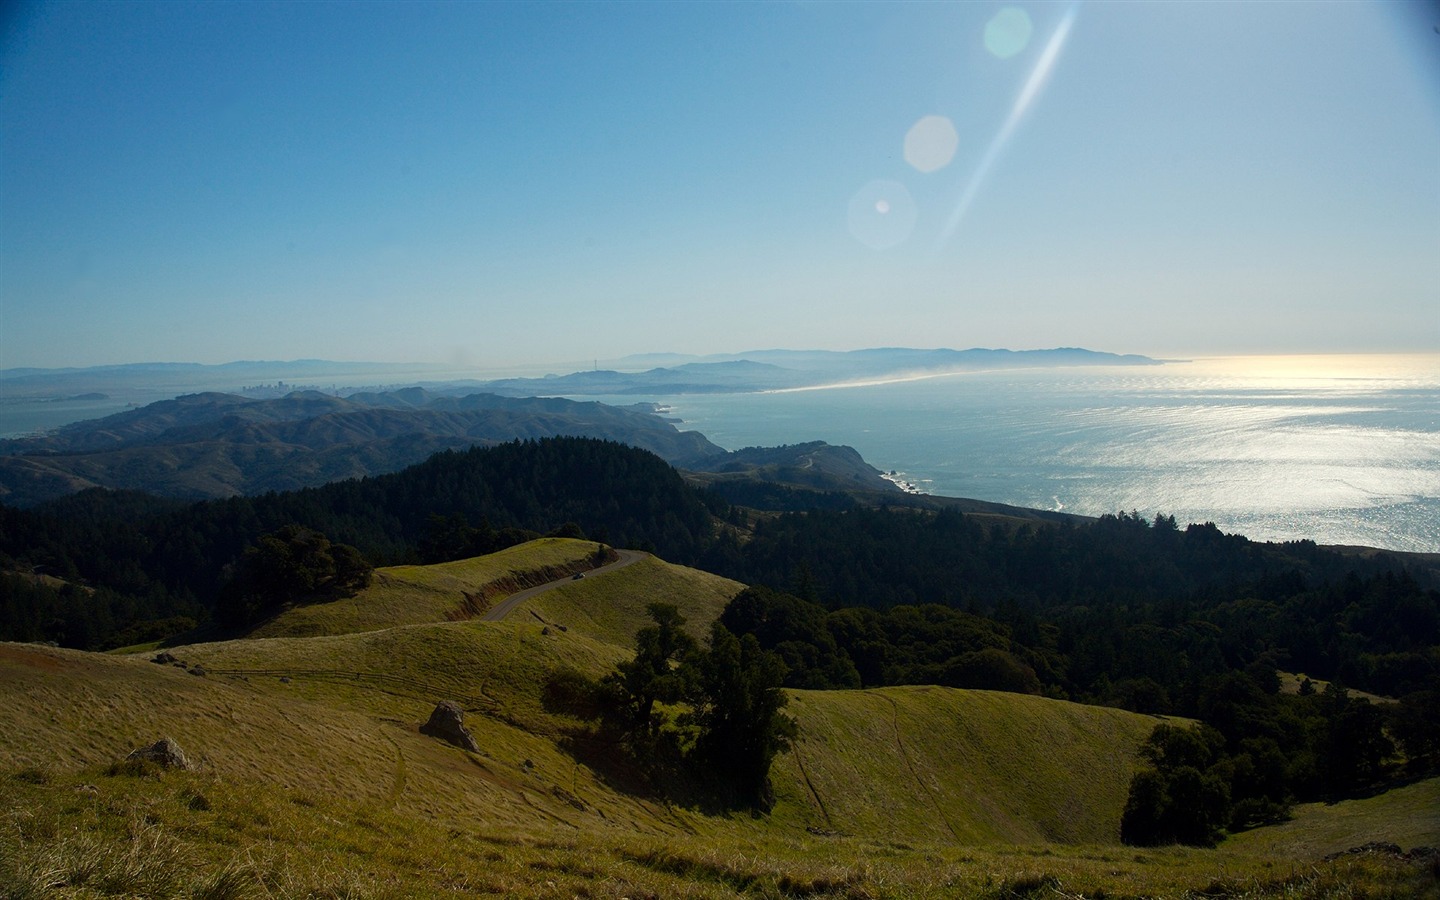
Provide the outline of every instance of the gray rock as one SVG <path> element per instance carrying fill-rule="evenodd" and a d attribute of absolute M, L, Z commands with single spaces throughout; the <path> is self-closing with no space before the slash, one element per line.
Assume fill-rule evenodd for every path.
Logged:
<path fill-rule="evenodd" d="M 478 752 L 480 747 L 471 734 L 463 725 L 464 711 L 458 704 L 446 699 L 438 702 L 428 721 L 420 727 L 420 733 L 441 739 L 467 750 Z"/>
<path fill-rule="evenodd" d="M 167 768 L 191 769 L 192 767 L 181 748 L 172 738 L 164 737 L 153 745 L 135 750 L 128 755 L 127 759 L 133 760 L 137 759 L 155 762 Z"/>

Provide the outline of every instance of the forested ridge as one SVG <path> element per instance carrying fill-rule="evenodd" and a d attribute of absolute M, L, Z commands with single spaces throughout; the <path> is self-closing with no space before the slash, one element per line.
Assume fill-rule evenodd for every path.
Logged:
<path fill-rule="evenodd" d="M 1349 555 L 1304 541 L 1270 545 L 1223 533 L 1211 523 L 1178 527 L 1173 517 L 1118 513 L 1084 524 L 988 526 L 958 512 L 918 513 L 909 510 L 859 509 L 790 513 L 758 522 L 744 545 L 724 534 L 710 547 L 705 567 L 744 582 L 787 591 L 828 611 L 844 611 L 848 630 L 915 615 L 932 622 L 954 620 L 958 612 L 1001 626 L 1046 683 L 1069 693 L 1082 691 L 1101 676 L 1147 678 L 1174 683 L 1204 659 L 1215 658 L 1243 666 L 1267 654 L 1297 670 L 1382 693 L 1403 692 L 1437 673 L 1433 647 L 1440 641 L 1433 569 L 1407 569 L 1394 555 Z M 902 654 L 900 663 L 885 663 L 870 653 L 860 665 L 866 685 L 913 679 L 884 670 L 925 663 L 914 654 Z M 918 644 L 944 647 L 933 633 Z"/>
<path fill-rule="evenodd" d="M 746 529 L 723 523 L 741 520 L 721 498 L 688 487 L 676 471 L 649 452 L 594 438 L 550 438 L 439 454 L 402 472 L 284 493 L 194 503 L 95 489 L 29 511 L 0 506 L 0 568 L 11 573 L 40 572 L 71 586 L 9 578 L 2 636 L 94 647 L 99 632 L 119 630 L 139 619 L 207 615 L 224 574 L 261 536 L 298 524 L 357 549 L 373 566 L 467 557 L 562 528 L 606 543 L 656 550 L 662 557 L 790 594 L 843 623 L 845 634 L 872 633 L 881 624 L 917 617 L 910 651 L 878 656 L 877 642 L 852 639 L 845 653 L 864 685 L 940 679 L 938 667 L 956 659 L 934 629 L 981 628 L 998 649 L 1015 648 L 1049 690 L 1083 696 L 1106 676 L 1113 682 L 1134 678 L 1172 684 L 1211 656 L 1241 666 L 1269 654 L 1298 671 L 1391 695 L 1435 675 L 1435 571 L 1406 569 L 1394 555 L 1348 555 L 1307 542 L 1261 544 L 1205 524 L 1179 528 L 1173 519 L 1121 513 L 1083 524 L 990 525 L 956 511 L 868 508 L 816 510 L 750 518 Z M 54 633 L 26 611 L 18 595 L 49 592 L 88 609 L 92 621 L 84 633 Z M 808 669 L 794 660 L 792 680 Z M 967 653 L 985 645 L 972 637 Z"/>
<path fill-rule="evenodd" d="M 89 491 L 34 510 L 0 509 L 0 636 L 94 649 L 165 637 L 226 615 L 216 604 L 240 583 L 252 585 L 244 610 L 268 612 L 274 602 L 255 602 L 257 578 L 243 563 L 285 543 L 335 549 L 321 561 L 354 577 L 321 573 L 317 583 L 360 582 L 360 565 L 442 561 L 485 553 L 548 532 L 640 548 L 753 585 L 730 602 L 720 624 L 782 660 L 786 686 L 813 689 L 930 684 L 1024 692 L 1200 719 L 1212 730 L 1181 738 L 1157 732 L 1150 771 L 1133 792 L 1127 835 L 1137 842 L 1210 840 L 1221 830 L 1275 818 L 1294 800 L 1368 789 L 1392 775 L 1399 759 L 1414 773 L 1434 764 L 1440 741 L 1440 593 L 1434 568 L 1408 568 L 1393 554 L 1350 555 L 1307 542 L 1261 544 L 1205 524 L 1180 527 L 1171 517 L 1120 513 L 1081 523 L 990 522 L 952 510 L 856 508 L 753 515 L 688 485 L 673 468 L 649 452 L 594 438 L 550 438 L 438 455 L 403 472 L 292 492 L 189 504 L 125 492 Z M 1279 691 L 1278 670 L 1334 683 L 1287 695 Z M 1385 710 L 1348 694 L 1347 687 L 1403 699 Z M 1204 812 L 1204 822 L 1176 815 L 1179 809 Z"/>
<path fill-rule="evenodd" d="M 0 506 L 0 570 L 12 573 L 39 572 L 67 583 L 63 588 L 14 574 L 0 577 L 0 639 L 49 640 L 84 649 L 118 645 L 146 621 L 181 616 L 202 622 L 210 616 L 229 568 L 263 536 L 297 523 L 324 535 L 328 540 L 355 547 L 373 565 L 437 561 L 481 554 L 546 533 L 583 533 L 598 541 L 653 550 L 678 561 L 697 559 L 710 537 L 710 511 L 673 469 L 654 454 L 612 442 L 585 438 L 553 438 L 441 453 L 402 472 L 295 491 L 188 504 L 131 492 L 90 490 L 29 511 Z"/>

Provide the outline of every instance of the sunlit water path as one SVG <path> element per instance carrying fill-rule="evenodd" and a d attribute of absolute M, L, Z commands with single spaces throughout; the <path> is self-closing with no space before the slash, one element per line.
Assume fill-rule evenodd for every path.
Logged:
<path fill-rule="evenodd" d="M 1212 521 L 1224 529 L 1267 540 L 1305 539 L 1440 553 L 1440 355 L 1225 358 L 1148 367 L 1075 368 L 967 374 L 886 384 L 771 394 L 658 397 L 690 428 L 729 448 L 820 440 L 854 446 L 872 465 L 898 473 L 927 492 L 1094 515 L 1120 510 L 1174 514 L 1182 523 Z"/>

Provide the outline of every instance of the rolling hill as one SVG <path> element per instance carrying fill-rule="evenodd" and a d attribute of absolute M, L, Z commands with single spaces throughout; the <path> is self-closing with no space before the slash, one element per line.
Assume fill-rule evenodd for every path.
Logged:
<path fill-rule="evenodd" d="M 370 589 L 354 598 L 284 613 L 245 639 L 170 648 L 171 664 L 155 664 L 153 654 L 103 655 L 32 645 L 0 646 L 0 892 L 164 896 L 450 896 L 457 892 L 523 896 L 1045 896 L 1176 896 L 1198 890 L 1232 896 L 1320 896 L 1335 880 L 1403 892 L 1425 872 L 1409 862 L 1371 853 L 1324 862 L 1294 833 L 1269 843 L 1238 841 L 1217 851 L 1119 847 L 1118 815 L 1153 717 L 1030 696 L 929 687 L 792 693 L 789 711 L 801 725 L 797 747 L 774 764 L 777 804 L 762 817 L 684 807 L 591 769 L 566 751 L 567 719 L 546 709 L 541 693 L 550 673 L 563 666 L 599 675 L 630 654 L 629 638 L 652 600 L 676 603 L 697 630 L 719 613 L 738 584 L 653 558 L 541 593 L 501 622 L 449 619 L 466 594 L 549 567 L 557 571 L 593 553 L 594 543 L 551 539 L 486 557 L 435 566 L 381 569 Z M 1404 825 L 1383 819 L 1383 796 L 1356 828 L 1329 817 L 1324 847 L 1403 834 L 1406 840 L 1440 840 L 1440 822 L 1412 798 L 1396 796 L 1391 811 L 1408 810 Z M 418 726 L 440 698 L 460 702 L 481 750 L 469 753 L 419 733 Z M 117 763 L 128 751 L 164 735 L 173 737 L 199 767 L 189 772 Z M 1311 827 L 1303 810 L 1292 830 Z"/>

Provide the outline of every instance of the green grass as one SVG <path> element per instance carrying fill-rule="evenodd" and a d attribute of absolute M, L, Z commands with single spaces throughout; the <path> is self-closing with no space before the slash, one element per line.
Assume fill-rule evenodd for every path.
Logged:
<path fill-rule="evenodd" d="M 166 639 L 158 639 L 156 640 L 130 645 L 109 650 L 104 652 L 116 655 L 126 655 L 147 653 L 151 653 L 160 649 L 165 643 Z"/>
<path fill-rule="evenodd" d="M 478 808 L 482 820 L 512 825 L 566 822 L 580 828 L 608 817 L 626 817 L 640 830 L 701 829 L 695 813 L 665 812 L 610 789 L 556 746 L 567 723 L 543 710 L 539 694 L 550 673 L 563 665 L 600 675 L 625 655 L 615 645 L 521 621 L 447 623 L 320 638 L 241 640 L 174 649 L 175 656 L 210 673 L 201 678 L 177 667 L 42 648 L 16 649 L 31 662 L 6 673 L 5 682 L 24 695 L 0 714 L 0 726 L 12 733 L 41 733 L 29 753 L 6 754 L 18 765 L 58 765 L 81 731 L 85 762 L 99 763 L 168 733 L 217 773 L 354 796 L 385 797 L 429 815 L 457 819 Z M 1020 695 L 935 688 L 894 688 L 877 691 L 795 692 L 790 710 L 802 727 L 796 751 L 780 758 L 774 772 L 779 803 L 765 826 L 925 841 L 1113 842 L 1139 745 L 1154 723 L 1150 717 Z M 419 735 L 415 730 L 441 698 L 462 700 L 482 753 L 472 757 Z"/>
<path fill-rule="evenodd" d="M 532 897 L 1073 897 L 1400 898 L 1437 890 L 1434 868 L 1374 854 L 1322 862 L 1323 855 L 1375 840 L 1440 845 L 1440 781 L 1424 782 L 1367 800 L 1298 809 L 1292 823 L 1235 836 L 1216 850 L 1137 850 L 1117 845 L 1119 814 L 1152 717 L 1020 695 L 926 687 L 840 692 L 793 692 L 789 710 L 802 727 L 795 749 L 775 761 L 776 804 L 768 816 L 707 814 L 620 789 L 564 751 L 565 721 L 539 702 L 547 676 L 562 665 L 599 676 L 622 658 L 651 601 L 674 602 L 700 634 L 739 585 L 653 559 L 540 594 L 500 623 L 444 620 L 456 593 L 588 552 L 593 545 L 558 540 L 446 566 L 389 570 L 379 592 L 279 629 L 338 631 L 312 637 L 274 636 L 171 648 L 188 668 L 154 665 L 146 657 L 90 654 L 31 645 L 0 644 L 0 896 L 379 897 L 482 895 Z M 481 752 L 467 753 L 417 732 L 440 698 L 461 699 Z M 112 765 L 129 751 L 168 734 L 201 766 L 191 773 Z"/>
<path fill-rule="evenodd" d="M 353 597 L 289 609 L 252 631 L 251 637 L 301 637 L 344 634 L 466 617 L 466 594 L 482 597 L 485 606 L 517 589 L 509 582 L 519 574 L 550 570 L 556 578 L 589 568 L 596 543 L 562 538 L 541 538 L 489 555 L 429 566 L 401 566 L 376 569 L 371 585 Z"/>
<path fill-rule="evenodd" d="M 1295 808 L 1290 821 L 1274 826 L 1257 829 L 1232 836 L 1225 842 L 1225 849 L 1232 852 L 1286 858 L 1308 858 L 1342 852 L 1372 842 L 1394 843 L 1407 851 L 1418 846 L 1440 847 L 1440 778 L 1433 778 L 1388 791 L 1373 797 L 1326 803 L 1303 804 Z"/>
<path fill-rule="evenodd" d="M 780 758 L 773 771 L 781 801 L 775 813 L 810 828 L 860 835 L 884 835 L 909 841 L 983 843 L 1114 843 L 1139 748 L 1156 723 L 1153 717 L 1017 694 L 924 687 L 901 687 L 862 691 L 793 692 L 788 710 L 801 726 L 795 751 Z"/>
<path fill-rule="evenodd" d="M 603 898 L 648 897 L 1014 898 L 1019 897 L 1198 898 L 1317 900 L 1432 896 L 1437 882 L 1423 867 L 1392 858 L 1365 855 L 1324 862 L 1249 859 L 1212 851 L 1172 848 L 1140 852 L 1121 847 L 915 845 L 801 834 L 743 835 L 738 833 L 645 835 L 618 825 L 581 831 L 554 828 L 528 831 L 449 824 L 341 796 L 284 789 L 259 790 L 205 773 L 155 772 L 137 777 L 88 768 L 35 778 L 0 771 L 0 895 L 11 897 L 344 897 L 377 898 L 478 896 Z"/>
<path fill-rule="evenodd" d="M 674 604 L 687 621 L 687 630 L 700 640 L 708 638 L 710 623 L 718 617 L 728 602 L 744 588 L 743 584 L 698 570 L 669 564 L 652 557 L 626 567 L 565 585 L 526 601 L 512 616 L 523 616 L 533 611 L 546 621 L 562 624 L 568 629 L 617 646 L 631 647 L 637 629 L 652 624 L 645 609 L 650 603 L 659 602 Z"/>
<path fill-rule="evenodd" d="M 1293 694 L 1298 694 L 1303 683 L 1309 677 L 1302 673 L 1291 673 L 1277 670 L 1277 675 L 1280 681 L 1280 689 L 1282 693 Z M 1348 688 L 1346 693 L 1353 698 L 1362 698 L 1376 704 L 1389 704 L 1398 703 L 1397 699 Z M 1329 687 L 1330 682 L 1322 679 L 1310 679 L 1313 689 L 1317 693 L 1321 693 Z"/>

